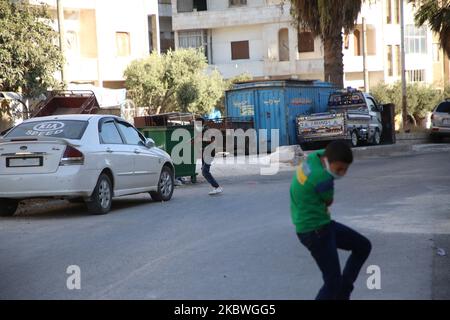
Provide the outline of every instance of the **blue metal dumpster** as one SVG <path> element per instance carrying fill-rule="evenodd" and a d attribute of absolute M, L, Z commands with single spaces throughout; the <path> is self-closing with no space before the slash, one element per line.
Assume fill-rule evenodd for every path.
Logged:
<path fill-rule="evenodd" d="M 267 140 L 269 147 L 272 143 L 270 129 L 279 129 L 279 146 L 297 144 L 296 123 L 296 118 L 298 115 L 322 112 L 326 111 L 328 107 L 328 100 L 329 94 L 337 89 L 331 83 L 316 81 L 290 80 L 266 80 L 262 81 L 255 81 L 236 84 L 232 89 L 227 91 L 225 97 L 227 116 L 235 118 L 247 118 L 254 121 L 255 129 L 267 129 Z"/>

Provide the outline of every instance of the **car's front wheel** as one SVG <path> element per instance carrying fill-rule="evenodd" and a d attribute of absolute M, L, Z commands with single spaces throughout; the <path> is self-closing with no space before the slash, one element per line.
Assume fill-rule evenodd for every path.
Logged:
<path fill-rule="evenodd" d="M 379 129 L 377 128 L 374 134 L 373 140 L 373 144 L 375 145 L 379 145 L 381 142 L 381 135 Z"/>
<path fill-rule="evenodd" d="M 165 201 L 169 201 L 171 198 L 173 194 L 174 188 L 174 175 L 172 170 L 168 166 L 164 166 L 162 169 L 158 183 L 158 187 L 157 191 L 150 192 L 150 194 L 153 200 L 158 202 Z"/>
<path fill-rule="evenodd" d="M 12 199 L 0 199 L 0 216 L 5 217 L 13 216 L 15 213 L 18 207 L 19 203 L 19 201 Z"/>
<path fill-rule="evenodd" d="M 99 215 L 108 213 L 110 211 L 112 202 L 113 190 L 111 180 L 107 174 L 101 174 L 98 180 L 97 184 L 91 197 L 86 203 L 89 213 Z"/>

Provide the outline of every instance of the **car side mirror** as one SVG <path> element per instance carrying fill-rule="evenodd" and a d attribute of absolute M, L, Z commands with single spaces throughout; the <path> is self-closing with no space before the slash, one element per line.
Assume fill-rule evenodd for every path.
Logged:
<path fill-rule="evenodd" d="M 155 147 L 155 143 L 153 139 L 149 138 L 146 138 L 145 148 L 146 147 L 150 149 L 154 147 Z"/>
<path fill-rule="evenodd" d="M 382 106 L 373 106 L 371 109 L 372 112 L 382 112 L 383 108 L 382 110 Z"/>

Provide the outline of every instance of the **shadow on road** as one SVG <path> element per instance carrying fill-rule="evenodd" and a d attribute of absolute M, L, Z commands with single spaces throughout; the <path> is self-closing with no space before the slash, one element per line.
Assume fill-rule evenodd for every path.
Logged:
<path fill-rule="evenodd" d="M 74 219 L 82 217 L 99 217 L 99 215 L 93 215 L 89 214 L 84 204 L 82 203 L 77 204 L 71 203 L 65 200 L 29 200 L 20 204 L 18 211 L 13 217 L 0 218 L 3 220 L 12 219 L 10 220 L 23 218 L 32 219 Z M 114 199 L 113 201 L 111 210 L 106 216 L 117 214 L 122 210 L 125 210 L 153 203 L 153 200 L 149 197 L 144 197 L 139 195 L 139 198 L 135 198 L 127 197 Z"/>

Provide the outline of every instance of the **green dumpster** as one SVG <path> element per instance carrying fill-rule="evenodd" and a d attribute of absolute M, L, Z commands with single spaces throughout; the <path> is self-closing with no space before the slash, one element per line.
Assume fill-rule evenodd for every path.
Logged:
<path fill-rule="evenodd" d="M 146 138 L 150 138 L 154 140 L 155 144 L 158 148 L 162 149 L 172 156 L 172 151 L 175 146 L 179 144 L 182 139 L 178 141 L 172 141 L 172 134 L 175 130 L 180 129 L 185 129 L 189 131 L 191 138 L 195 137 L 194 136 L 194 125 L 182 125 L 178 126 L 167 126 L 155 127 L 151 126 L 139 128 L 138 129 Z M 191 141 L 186 141 L 182 143 L 188 144 L 191 151 L 190 159 L 189 163 L 184 163 L 178 164 L 174 163 L 175 169 L 175 177 L 190 177 L 192 182 L 195 183 L 196 181 L 196 162 L 194 148 L 194 143 Z M 179 156 L 183 156 L 182 151 Z"/>

